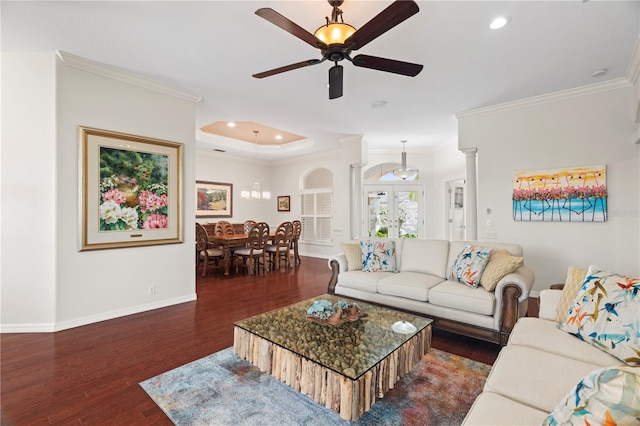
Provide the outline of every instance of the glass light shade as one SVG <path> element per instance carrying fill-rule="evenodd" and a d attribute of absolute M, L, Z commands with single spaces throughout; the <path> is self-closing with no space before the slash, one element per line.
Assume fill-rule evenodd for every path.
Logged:
<path fill-rule="evenodd" d="M 405 180 L 410 177 L 418 173 L 418 169 L 408 168 L 401 168 L 399 169 L 394 169 L 392 173 L 393 173 L 393 175 L 401 179 Z"/>
<path fill-rule="evenodd" d="M 354 33 L 355 33 L 356 29 L 350 25 L 343 23 L 329 23 L 328 25 L 324 25 L 316 30 L 317 31 L 313 34 L 327 45 L 334 44 L 344 44 L 344 41 Z"/>

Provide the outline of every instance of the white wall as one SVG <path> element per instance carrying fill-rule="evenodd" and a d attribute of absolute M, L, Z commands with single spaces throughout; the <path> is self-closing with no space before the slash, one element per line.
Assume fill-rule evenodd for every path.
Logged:
<path fill-rule="evenodd" d="M 195 104 L 190 101 L 61 64 L 54 54 L 31 55 L 3 53 L 2 87 L 12 89 L 3 93 L 2 127 L 3 229 L 13 229 L 2 236 L 2 331 L 49 331 L 62 329 L 195 299 L 194 251 L 190 241 L 194 241 L 193 218 L 195 213 L 191 185 L 187 184 L 183 193 L 183 243 L 133 248 L 79 252 L 78 126 L 87 126 L 184 143 L 182 172 L 185 183 L 195 181 L 194 143 Z M 149 285 L 156 285 L 156 295 L 148 295 Z M 24 193 L 7 203 L 8 195 Z M 22 188 L 12 180 L 15 173 Z M 28 96 L 41 89 L 34 97 Z"/>
<path fill-rule="evenodd" d="M 634 124 L 633 89 L 629 83 L 619 82 L 584 88 L 502 106 L 473 111 L 459 115 L 459 145 L 461 149 L 478 147 L 478 235 L 488 232 L 496 232 L 498 241 L 518 243 L 523 246 L 526 264 L 533 268 L 536 275 L 534 290 L 548 288 L 551 284 L 564 282 L 568 265 L 587 266 L 595 264 L 622 274 L 640 276 L 640 166 L 639 145 L 633 143 Z M 605 223 L 515 222 L 511 215 L 512 174 L 517 171 L 605 164 L 607 169 L 608 205 L 609 220 Z M 492 226 L 486 226 L 486 208 L 492 209 L 491 219 Z"/>
<path fill-rule="evenodd" d="M 276 206 L 276 196 L 289 194 L 283 193 L 274 185 L 272 174 L 272 165 L 260 161 L 231 157 L 224 153 L 198 151 L 195 162 L 196 172 L 196 180 L 215 182 L 229 183 L 233 185 L 232 218 L 196 218 L 199 223 L 217 222 L 219 220 L 226 220 L 233 223 L 241 223 L 248 219 L 265 221 L 270 225 L 277 225 L 279 218 Z M 262 191 L 269 191 L 272 199 L 253 201 L 242 199 L 240 193 L 244 190 L 250 190 L 257 178 Z M 191 199 L 195 196 L 194 190 L 190 188 Z"/>
<path fill-rule="evenodd" d="M 10 54 L 2 52 L 2 87 L 1 166 L 0 170 L 2 203 L 0 279 L 1 302 L 0 325 L 19 324 L 24 327 L 24 331 L 35 331 L 52 328 L 55 321 L 56 229 L 56 188 L 55 57 L 51 54 Z"/>

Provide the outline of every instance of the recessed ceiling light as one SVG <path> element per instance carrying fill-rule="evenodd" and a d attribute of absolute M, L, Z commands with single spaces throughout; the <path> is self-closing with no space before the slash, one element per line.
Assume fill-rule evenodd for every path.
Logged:
<path fill-rule="evenodd" d="M 232 127 L 232 128 L 236 126 L 236 123 L 232 122 L 228 122 L 227 125 L 228 127 Z"/>
<path fill-rule="evenodd" d="M 280 140 L 282 139 L 282 135 L 278 134 L 275 136 L 275 139 Z"/>
<path fill-rule="evenodd" d="M 604 75 L 608 72 L 608 70 L 603 68 L 604 69 L 599 69 L 595 71 L 590 75 L 593 77 L 600 77 Z"/>
<path fill-rule="evenodd" d="M 493 19 L 490 24 L 490 29 L 498 29 L 502 28 L 507 25 L 510 21 L 509 17 L 500 16 Z"/>

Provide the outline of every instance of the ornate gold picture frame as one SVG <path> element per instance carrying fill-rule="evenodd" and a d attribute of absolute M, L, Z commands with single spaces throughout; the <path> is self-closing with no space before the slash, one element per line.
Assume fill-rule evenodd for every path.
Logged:
<path fill-rule="evenodd" d="M 80 208 L 81 212 L 80 251 L 178 243 L 182 242 L 182 160 L 183 144 L 174 142 L 80 126 L 79 131 Z"/>

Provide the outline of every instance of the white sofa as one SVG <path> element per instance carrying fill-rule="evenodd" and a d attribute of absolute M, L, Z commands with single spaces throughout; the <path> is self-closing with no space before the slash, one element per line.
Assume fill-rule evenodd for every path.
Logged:
<path fill-rule="evenodd" d="M 492 242 L 456 241 L 420 239 L 398 239 L 366 238 L 370 240 L 395 241 L 395 254 L 398 272 L 365 272 L 355 269 L 349 271 L 346 253 L 336 254 L 329 259 L 329 267 L 333 270 L 327 292 L 351 298 L 388 306 L 434 319 L 434 327 L 500 344 L 505 344 L 513 326 L 519 318 L 527 315 L 528 299 L 534 280 L 534 272 L 525 265 L 505 276 L 499 281 L 494 291 L 486 291 L 483 287 L 472 288 L 455 281 L 448 280 L 452 263 L 465 245 L 470 244 L 498 250 L 503 249 L 515 256 L 522 256 L 522 249 L 520 245 Z"/>
<path fill-rule="evenodd" d="M 622 361 L 582 340 L 557 328 L 556 315 L 556 306 L 560 298 L 561 290 L 542 290 L 540 296 L 540 309 L 539 318 L 521 318 L 512 330 L 508 343 L 501 351 L 487 379 L 483 391 L 474 402 L 463 423 L 469 425 L 540 425 L 568 393 L 587 375 L 598 368 L 623 365 Z"/>

